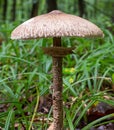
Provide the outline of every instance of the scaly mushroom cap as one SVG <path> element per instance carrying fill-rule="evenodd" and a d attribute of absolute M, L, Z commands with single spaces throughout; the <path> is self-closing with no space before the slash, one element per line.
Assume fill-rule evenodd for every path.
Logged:
<path fill-rule="evenodd" d="M 72 15 L 64 13 L 58 10 L 55 10 L 49 13 L 34 17 L 29 20 L 28 20 L 20 25 L 16 28 L 14 30 L 11 35 L 11 39 L 33 39 L 45 37 L 57 37 L 68 36 L 85 37 L 103 37 L 103 32 L 95 25 L 87 20 L 84 19 L 77 16 Z"/>

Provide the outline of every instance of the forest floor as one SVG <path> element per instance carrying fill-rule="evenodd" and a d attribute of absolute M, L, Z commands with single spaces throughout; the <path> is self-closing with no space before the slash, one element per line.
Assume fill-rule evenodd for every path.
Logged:
<path fill-rule="evenodd" d="M 111 106 L 103 102 L 99 102 L 95 103 L 92 107 L 87 110 L 86 114 L 85 118 L 86 116 L 85 120 L 83 117 L 80 122 L 80 123 L 77 128 L 74 129 L 76 130 L 80 130 L 89 123 L 109 114 L 110 114 L 114 113 L 114 106 Z M 52 96 L 53 95 L 49 94 L 48 95 L 40 97 L 39 106 L 37 111 L 40 113 L 42 113 L 42 115 L 47 114 L 48 114 L 51 108 L 52 104 Z M 110 122 L 106 124 L 103 124 L 104 120 L 102 123 L 101 121 L 102 125 L 95 127 L 94 127 L 89 130 L 114 130 L 114 123 L 110 123 Z M 1 104 L 0 107 L 0 112 L 5 112 L 9 106 L 9 104 Z M 107 122 L 111 120 L 114 120 L 114 118 L 112 119 L 113 118 L 109 119 L 111 118 L 108 119 L 104 121 Z M 41 121 L 43 123 L 46 121 L 43 121 L 42 116 L 41 119 L 38 120 Z M 23 128 L 20 130 L 26 130 L 26 129 L 23 124 Z M 15 130 L 16 128 L 18 125 L 19 124 L 15 124 Z M 66 102 L 68 103 L 64 103 L 66 104 L 70 104 L 70 101 Z M 2 96 L 1 98 L 0 96 L 0 100 L 3 100 Z M 107 96 L 108 97 L 103 97 L 106 98 L 108 100 L 109 97 Z M 26 108 L 26 103 L 24 107 L 23 109 Z M 36 120 L 39 121 L 36 119 L 33 120 L 36 122 Z M 80 116 L 80 114 L 77 115 Z M 51 122 L 48 123 L 51 124 Z M 68 128 L 67 130 L 69 130 Z"/>

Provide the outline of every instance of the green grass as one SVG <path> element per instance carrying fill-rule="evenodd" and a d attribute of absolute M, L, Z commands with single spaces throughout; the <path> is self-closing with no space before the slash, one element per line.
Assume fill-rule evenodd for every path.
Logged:
<path fill-rule="evenodd" d="M 6 130 L 13 130 L 16 123 L 19 130 L 23 125 L 26 129 L 30 129 L 33 125 L 37 129 L 47 129 L 48 125 L 48 121 L 46 122 L 40 121 L 34 122 L 35 117 L 39 119 L 42 117 L 52 121 L 51 109 L 49 114 L 36 113 L 40 96 L 47 95 L 45 94 L 51 93 L 50 87 L 52 83 L 51 65 L 52 63 L 51 57 L 44 54 L 41 47 L 46 47 L 51 45 L 52 39 L 42 39 L 27 41 L 14 41 L 10 40 L 10 34 L 13 29 L 18 23 L 12 24 L 6 29 L 8 22 L 2 25 L 1 29 L 6 39 L 0 47 L 0 104 L 5 106 L 4 111 L 0 112 L 0 126 Z M 103 97 L 107 95 L 110 97 L 114 96 L 109 94 L 106 87 L 102 85 L 104 81 L 112 83 L 113 79 L 112 78 L 114 74 L 114 38 L 110 32 L 104 28 L 105 35 L 104 39 L 92 39 L 70 38 L 63 38 L 61 43 L 65 46 L 75 46 L 74 54 L 65 57 L 63 63 L 63 90 L 64 110 L 66 115 L 64 119 L 65 128 L 69 128 L 72 130 L 76 128 L 80 122 L 83 117 L 86 123 L 86 112 L 95 102 L 99 101 L 105 102 L 112 105 L 114 104 L 113 99 L 107 100 Z M 112 114 L 106 116 L 91 123 L 84 127 L 83 130 L 89 129 L 92 126 L 97 125 L 103 120 L 107 118 L 112 116 Z M 67 103 L 69 104 L 67 107 Z M 80 114 L 80 116 L 76 115 Z M 102 90 L 100 89 L 105 88 Z"/>

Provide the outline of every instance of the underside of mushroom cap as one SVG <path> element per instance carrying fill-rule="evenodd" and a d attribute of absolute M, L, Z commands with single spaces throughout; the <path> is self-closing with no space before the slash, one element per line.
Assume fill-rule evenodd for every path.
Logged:
<path fill-rule="evenodd" d="M 47 37 L 60 37 L 67 36 L 84 37 L 103 37 L 103 33 L 100 28 L 99 28 L 94 24 L 85 19 L 79 17 L 74 15 L 64 13 L 58 10 L 55 10 L 49 13 L 37 16 L 30 19 L 26 21 L 13 30 L 12 34 L 11 35 L 11 39 L 23 39 L 21 40 L 28 39 L 33 39 Z"/>

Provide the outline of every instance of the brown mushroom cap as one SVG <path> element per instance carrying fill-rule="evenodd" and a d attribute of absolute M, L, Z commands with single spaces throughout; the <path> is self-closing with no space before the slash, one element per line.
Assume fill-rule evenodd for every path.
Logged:
<path fill-rule="evenodd" d="M 29 20 L 28 20 L 20 25 L 16 28 L 14 30 L 11 35 L 11 39 L 23 39 L 21 40 L 28 39 L 33 39 L 45 37 L 57 37 L 68 36 L 85 37 L 103 37 L 103 33 L 96 25 L 92 23 L 87 20 L 84 19 L 77 16 L 72 15 L 64 13 L 58 10 L 55 10 L 49 13 L 34 17 Z"/>

